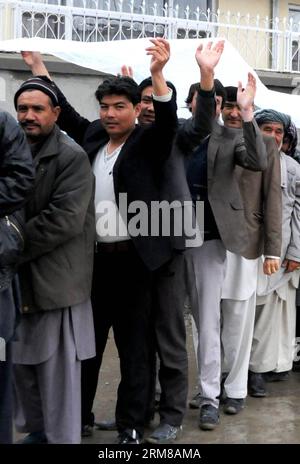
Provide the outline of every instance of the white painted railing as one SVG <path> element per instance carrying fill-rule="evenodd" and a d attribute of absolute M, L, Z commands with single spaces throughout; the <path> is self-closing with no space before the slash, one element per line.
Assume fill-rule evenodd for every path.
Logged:
<path fill-rule="evenodd" d="M 0 0 L 0 38 L 37 37 L 83 41 L 103 41 L 162 36 L 168 38 L 226 37 L 236 47 L 247 62 L 256 69 L 267 69 L 279 71 L 293 71 L 300 72 L 300 24 L 284 18 L 255 17 L 229 12 L 193 10 L 188 7 L 180 8 L 173 2 L 162 2 L 130 0 L 40 0 L 28 1 Z"/>

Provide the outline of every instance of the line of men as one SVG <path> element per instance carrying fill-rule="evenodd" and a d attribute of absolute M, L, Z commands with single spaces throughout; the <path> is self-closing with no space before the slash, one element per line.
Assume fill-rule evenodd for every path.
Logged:
<path fill-rule="evenodd" d="M 270 138 L 264 139 L 254 119 L 255 78 L 250 74 L 245 89 L 240 84 L 224 102 L 224 88 L 212 78 L 224 48 L 223 41 L 196 48 L 196 59 L 200 73 L 200 84 L 195 85 L 191 97 L 192 118 L 177 124 L 175 88 L 164 80 L 163 69 L 170 56 L 169 43 L 163 39 L 152 39 L 149 47 L 151 80 L 139 86 L 129 77 L 108 78 L 97 88 L 96 97 L 100 105 L 100 119 L 92 123 L 78 114 L 51 79 L 38 53 L 23 52 L 23 57 L 34 77 L 25 81 L 15 95 L 17 116 L 29 142 L 36 172 L 35 189 L 26 206 L 26 244 L 19 272 L 22 297 L 22 311 L 13 353 L 15 376 L 15 420 L 18 431 L 29 432 L 22 443 L 80 443 L 81 434 L 91 433 L 95 421 L 92 409 L 103 355 L 109 331 L 112 326 L 120 360 L 121 379 L 118 390 L 115 421 L 120 444 L 141 443 L 144 427 L 153 415 L 153 386 L 155 382 L 155 352 L 160 357 L 159 378 L 162 391 L 159 404 L 160 424 L 147 440 L 152 443 L 169 443 L 180 435 L 187 402 L 187 362 L 183 308 L 187 285 L 197 330 L 197 346 L 199 377 L 199 427 L 209 431 L 218 424 L 221 371 L 221 301 L 223 318 L 222 333 L 226 376 L 227 412 L 242 410 L 247 392 L 247 379 L 255 312 L 255 291 L 246 296 L 231 294 L 232 287 L 243 289 L 243 284 L 236 285 L 236 275 L 250 277 L 253 287 L 259 258 L 264 253 L 263 273 L 270 275 L 279 270 L 279 258 L 286 259 L 286 270 L 292 272 L 300 266 L 297 216 L 297 187 L 299 167 L 295 161 L 278 153 L 281 144 Z M 186 250 L 187 236 L 129 235 L 129 222 L 134 216 L 131 209 L 124 218 L 120 202 L 121 194 L 127 194 L 128 205 L 141 200 L 151 209 L 152 201 L 178 201 L 178 209 L 182 210 L 187 200 L 204 202 L 204 241 Z M 110 202 L 109 214 L 117 223 L 116 233 L 104 233 L 99 206 L 104 202 Z M 253 350 L 252 359 L 263 361 L 270 337 L 263 337 L 264 331 Z M 269 295 L 281 287 L 281 283 L 271 284 L 268 277 L 268 291 L 264 288 L 262 295 Z M 277 291 L 285 315 L 292 302 Z M 268 113 L 259 124 L 264 133 L 268 131 L 263 125 L 274 124 Z M 291 228 L 286 242 L 281 240 L 283 224 Z M 224 127 L 214 120 L 223 105 Z M 252 361 L 251 370 L 256 374 L 264 371 Z M 276 315 L 275 327 L 281 327 L 280 315 Z M 277 366 L 275 362 L 268 364 L 268 370 L 275 370 Z M 253 268 L 242 272 L 244 261 Z M 284 285 L 290 281 L 284 272 Z M 233 300 L 237 309 L 230 311 Z M 295 230 L 291 227 L 293 215 Z"/>

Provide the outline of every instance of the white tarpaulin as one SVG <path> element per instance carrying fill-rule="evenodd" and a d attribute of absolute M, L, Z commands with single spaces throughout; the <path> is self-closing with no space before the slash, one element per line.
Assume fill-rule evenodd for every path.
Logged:
<path fill-rule="evenodd" d="M 18 52 L 22 50 L 39 51 L 46 54 L 50 54 L 77 65 L 107 73 L 116 74 L 120 72 L 121 65 L 125 64 L 133 67 L 135 80 L 139 82 L 144 78 L 149 76 L 149 67 L 150 57 L 146 55 L 145 48 L 150 45 L 149 39 L 139 39 L 119 41 L 90 43 L 61 40 L 31 38 L 33 39 L 19 39 L 0 41 L 0 51 Z M 257 77 L 257 87 L 256 105 L 262 108 L 271 108 L 289 114 L 297 127 L 300 127 L 300 96 L 286 94 L 269 90 L 263 85 L 256 73 L 245 61 L 231 44 L 225 40 L 225 50 L 216 69 L 215 75 L 225 86 L 234 85 L 240 80 L 245 84 L 249 70 Z M 165 68 L 164 74 L 167 79 L 172 81 L 178 90 L 178 108 L 183 108 L 190 84 L 200 80 L 199 70 L 194 56 L 197 47 L 201 41 L 207 41 L 207 39 L 176 39 L 170 40 L 171 50 L 171 57 Z"/>

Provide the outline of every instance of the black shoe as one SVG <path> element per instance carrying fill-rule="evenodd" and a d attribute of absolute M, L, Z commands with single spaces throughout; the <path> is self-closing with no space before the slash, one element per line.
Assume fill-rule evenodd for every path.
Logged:
<path fill-rule="evenodd" d="M 127 429 L 125 430 L 119 434 L 116 443 L 119 444 L 140 444 L 141 442 L 141 437 L 139 433 L 134 429 Z"/>
<path fill-rule="evenodd" d="M 94 425 L 97 430 L 108 431 L 113 431 L 117 430 L 117 428 L 115 420 L 109 420 L 107 421 L 95 422 Z"/>
<path fill-rule="evenodd" d="M 81 437 L 86 438 L 84 437 L 89 437 L 93 436 L 93 425 L 87 424 L 85 425 L 83 425 L 81 429 Z"/>
<path fill-rule="evenodd" d="M 160 424 L 154 431 L 145 441 L 149 443 L 158 444 L 165 444 L 172 443 L 181 435 L 182 431 L 182 426 L 172 426 L 168 424 L 164 423 L 165 424 Z"/>
<path fill-rule="evenodd" d="M 225 414 L 233 415 L 237 414 L 243 409 L 244 409 L 245 404 L 245 400 L 244 399 L 240 399 L 232 398 L 227 397 L 226 401 L 225 402 L 223 410 Z"/>
<path fill-rule="evenodd" d="M 201 404 L 201 395 L 199 391 L 189 402 L 189 408 L 194 409 L 199 409 Z"/>
<path fill-rule="evenodd" d="M 262 374 L 260 373 L 255 373 L 249 370 L 248 375 L 248 394 L 253 397 L 258 397 L 256 398 L 265 397 L 266 395 L 265 382 Z"/>
<path fill-rule="evenodd" d="M 45 444 L 47 443 L 47 439 L 45 433 L 42 431 L 37 431 L 39 432 L 34 432 L 30 433 L 25 437 L 17 442 L 17 444 Z"/>
<path fill-rule="evenodd" d="M 217 399 L 219 399 L 220 404 L 224 404 L 226 401 L 227 396 L 226 395 L 224 384 L 226 380 L 228 374 L 227 374 L 222 377 L 222 378 L 220 386 L 220 393 L 218 397 L 217 395 Z"/>
<path fill-rule="evenodd" d="M 201 408 L 200 412 L 199 421 L 199 428 L 203 430 L 214 430 L 215 428 L 219 423 L 219 409 L 209 404 L 204 404 Z"/>
<path fill-rule="evenodd" d="M 295 372 L 300 372 L 300 361 L 294 361 L 293 364 L 292 371 Z"/>
<path fill-rule="evenodd" d="M 289 376 L 289 371 L 277 372 L 272 371 L 264 373 L 264 378 L 267 382 L 271 382 L 284 381 L 288 380 Z"/>

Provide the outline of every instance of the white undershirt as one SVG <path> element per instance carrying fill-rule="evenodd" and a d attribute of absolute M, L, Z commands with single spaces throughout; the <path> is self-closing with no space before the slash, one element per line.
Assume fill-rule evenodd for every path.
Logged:
<path fill-rule="evenodd" d="M 127 228 L 120 214 L 116 201 L 113 180 L 113 168 L 116 161 L 123 146 L 121 145 L 108 156 L 107 149 L 108 143 L 105 146 L 100 148 L 92 165 L 92 169 L 96 179 L 95 186 L 95 200 L 96 222 L 96 229 L 97 241 L 106 243 L 113 242 L 122 241 L 130 239 Z M 168 89 L 168 94 L 160 96 L 153 95 L 153 99 L 162 102 L 167 102 L 171 100 L 172 96 L 172 89 Z"/>
<path fill-rule="evenodd" d="M 126 226 L 119 212 L 115 196 L 113 180 L 113 168 L 116 161 L 123 146 L 122 144 L 108 156 L 107 151 L 107 145 L 101 147 L 93 163 L 92 169 L 96 179 L 95 186 L 95 200 L 96 222 L 96 229 L 97 241 L 106 243 L 111 242 L 123 241 L 130 239 Z"/>

